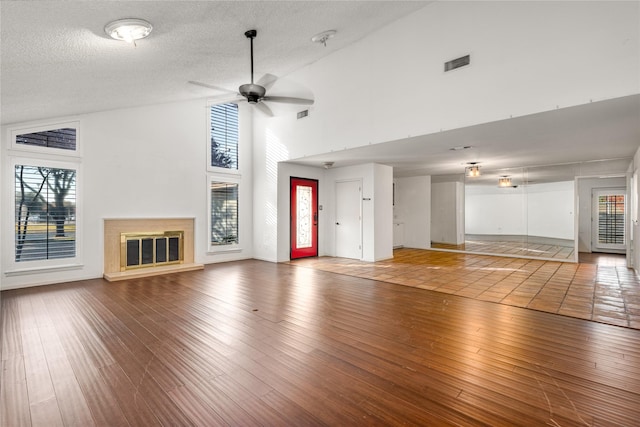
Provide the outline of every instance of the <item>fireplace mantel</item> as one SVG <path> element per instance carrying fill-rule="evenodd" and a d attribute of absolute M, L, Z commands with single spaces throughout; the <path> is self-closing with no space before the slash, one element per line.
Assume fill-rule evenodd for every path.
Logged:
<path fill-rule="evenodd" d="M 194 218 L 116 218 L 112 219 L 104 219 L 104 278 L 109 281 L 115 281 L 141 277 L 146 277 L 176 272 L 203 269 L 203 265 L 194 263 Z M 184 246 L 183 263 L 179 264 L 149 267 L 132 270 L 121 271 L 121 233 L 154 233 L 179 230 L 184 232 Z"/>

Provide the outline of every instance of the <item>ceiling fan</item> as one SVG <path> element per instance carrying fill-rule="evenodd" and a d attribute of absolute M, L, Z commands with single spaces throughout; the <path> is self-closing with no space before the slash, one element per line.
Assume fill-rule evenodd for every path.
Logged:
<path fill-rule="evenodd" d="M 269 116 L 273 116 L 273 112 L 264 102 L 271 102 L 295 104 L 306 105 L 310 105 L 315 102 L 310 99 L 281 96 L 270 96 L 266 95 L 267 88 L 271 86 L 276 81 L 277 77 L 267 74 L 260 79 L 256 84 L 254 82 L 253 40 L 257 35 L 257 30 L 247 30 L 244 34 L 250 41 L 251 73 L 251 83 L 241 85 L 238 90 L 238 98 L 228 102 L 241 101 L 246 101 L 254 105 L 265 114 Z M 189 83 L 217 90 L 222 90 L 228 92 L 232 91 L 208 84 L 195 81 L 189 81 Z"/>

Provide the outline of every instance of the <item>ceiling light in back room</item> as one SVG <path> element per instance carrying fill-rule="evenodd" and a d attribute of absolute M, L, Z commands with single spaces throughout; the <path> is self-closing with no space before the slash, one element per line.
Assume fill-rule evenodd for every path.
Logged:
<path fill-rule="evenodd" d="M 498 186 L 501 187 L 512 187 L 512 181 L 510 177 L 506 175 L 503 175 L 502 177 L 501 175 L 498 181 Z"/>
<path fill-rule="evenodd" d="M 465 173 L 467 177 L 477 177 L 481 175 L 480 171 L 480 167 L 478 163 L 476 162 L 470 162 L 466 164 L 468 165 L 465 169 Z"/>
<path fill-rule="evenodd" d="M 106 34 L 115 40 L 119 40 L 135 44 L 135 41 L 147 37 L 151 32 L 153 27 L 148 21 L 136 18 L 128 18 L 109 22 L 104 29 Z"/>

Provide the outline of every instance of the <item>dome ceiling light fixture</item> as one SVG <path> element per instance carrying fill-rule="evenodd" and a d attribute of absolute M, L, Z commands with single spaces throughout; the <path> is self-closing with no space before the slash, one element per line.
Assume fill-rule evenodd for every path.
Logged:
<path fill-rule="evenodd" d="M 136 40 L 146 38 L 151 32 L 153 28 L 151 24 L 146 20 L 135 18 L 126 18 L 113 21 L 104 26 L 104 30 L 107 35 L 116 40 L 124 41 L 136 45 Z"/>

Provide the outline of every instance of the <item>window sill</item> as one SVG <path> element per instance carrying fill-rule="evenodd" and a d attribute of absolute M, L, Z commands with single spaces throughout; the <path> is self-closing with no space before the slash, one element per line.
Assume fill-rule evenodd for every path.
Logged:
<path fill-rule="evenodd" d="M 243 249 L 238 247 L 233 247 L 231 248 L 209 248 L 207 255 L 215 255 L 224 254 L 237 253 L 241 253 Z"/>
<path fill-rule="evenodd" d="M 47 266 L 41 267 L 37 267 L 22 269 L 7 271 L 3 274 L 8 277 L 20 276 L 34 274 L 49 273 L 61 271 L 79 270 L 84 268 L 84 264 L 66 264 L 68 265 Z"/>

